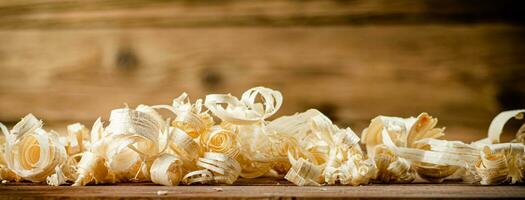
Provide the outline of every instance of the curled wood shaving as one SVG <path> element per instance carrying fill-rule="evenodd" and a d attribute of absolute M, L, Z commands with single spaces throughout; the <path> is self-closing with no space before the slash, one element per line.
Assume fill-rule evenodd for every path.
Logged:
<path fill-rule="evenodd" d="M 317 166 L 306 160 L 302 158 L 296 160 L 292 158 L 291 159 L 292 168 L 288 172 L 284 178 L 299 186 L 306 186 L 311 185 L 316 186 L 320 186 L 321 178 L 321 167 Z"/>
<path fill-rule="evenodd" d="M 183 178 L 183 182 L 188 185 L 195 183 L 204 183 L 202 184 L 211 183 L 213 180 L 213 173 L 206 169 L 202 169 L 202 170 L 193 171 L 186 174 Z"/>
<path fill-rule="evenodd" d="M 84 153 L 80 153 L 78 154 L 72 155 L 68 157 L 66 161 L 55 168 L 55 173 L 47 177 L 46 181 L 48 185 L 58 186 L 61 185 L 67 184 L 71 182 L 73 182 L 78 178 L 78 174 L 77 169 L 78 162 L 83 154 Z"/>
<path fill-rule="evenodd" d="M 467 182 L 488 185 L 522 183 L 525 175 L 525 124 L 517 131 L 515 139 L 508 143 L 501 143 L 500 136 L 507 121 L 513 118 L 522 119 L 525 110 L 505 111 L 495 117 L 489 127 L 487 138 L 469 144 L 458 141 L 440 140 L 446 129 L 437 127 L 438 120 L 425 113 L 409 118 L 381 116 L 374 118 L 359 138 L 351 128 L 339 128 L 326 116 L 317 110 L 311 109 L 304 112 L 269 120 L 281 107 L 284 99 L 279 91 L 263 87 L 255 87 L 245 92 L 238 98 L 229 94 L 208 94 L 205 100 L 198 99 L 193 103 L 185 92 L 168 105 L 140 105 L 135 108 L 123 108 L 112 110 L 106 127 L 101 117 L 96 120 L 90 130 L 80 123 L 68 125 L 66 134 L 43 129 L 43 122 L 30 114 L 25 117 L 10 130 L 0 123 L 0 179 L 4 181 L 21 181 L 45 182 L 50 185 L 67 185 L 80 186 L 91 184 L 150 181 L 158 184 L 172 186 L 180 184 L 233 184 L 239 177 L 250 178 L 265 176 L 284 178 L 299 186 L 314 186 L 338 184 L 347 185 L 360 185 L 372 182 L 381 183 L 411 183 L 418 177 L 437 184 L 448 178 L 461 178 Z M 159 109 L 167 110 L 171 116 L 167 117 L 159 113 Z M 360 143 L 366 146 L 366 152 L 361 149 Z"/>
<path fill-rule="evenodd" d="M 172 142 L 169 142 L 170 148 L 174 153 L 178 154 L 183 161 L 185 170 L 191 170 L 196 168 L 194 164 L 199 155 L 200 151 L 200 147 L 196 141 L 190 136 L 185 132 L 177 128 L 170 128 L 171 132 L 173 132 L 172 136 L 173 140 Z"/>
<path fill-rule="evenodd" d="M 411 167 L 411 163 L 406 159 L 395 156 L 394 152 L 384 145 L 379 145 L 375 147 L 373 158 L 378 171 L 379 172 L 375 178 L 378 182 L 385 183 L 410 183 L 416 178 L 416 174 L 415 170 Z"/>
<path fill-rule="evenodd" d="M 149 169 L 153 161 L 159 154 L 159 143 L 158 139 L 161 132 L 167 130 L 163 125 L 163 122 L 150 113 L 151 110 L 144 112 L 133 109 L 125 108 L 113 110 L 110 117 L 110 124 L 105 129 L 101 127 L 101 123 L 98 119 L 93 126 L 98 130 L 92 131 L 91 135 L 96 135 L 90 151 L 85 152 L 77 167 L 79 175 L 74 185 L 84 185 L 93 181 L 96 183 L 101 182 L 136 181 L 148 181 L 150 178 Z M 100 172 L 99 176 L 96 172 Z"/>
<path fill-rule="evenodd" d="M 413 181 L 415 178 L 414 170 L 421 177 L 432 182 L 441 182 L 445 178 L 453 174 L 457 168 L 453 166 L 449 166 L 448 163 L 430 162 L 423 158 L 429 158 L 434 159 L 437 157 L 424 157 L 423 149 L 427 146 L 421 144 L 420 141 L 438 138 L 444 135 L 444 128 L 435 128 L 438 119 L 433 118 L 426 113 L 422 113 L 416 118 L 408 118 L 388 117 L 380 116 L 373 119 L 369 127 L 363 131 L 363 143 L 366 143 L 369 156 L 374 156 L 379 155 L 378 161 L 381 161 L 378 167 L 380 176 L 379 181 L 386 181 L 401 182 L 405 183 Z M 379 145 L 386 145 L 381 148 L 375 148 Z M 391 173 L 394 168 L 397 173 Z M 387 163 L 389 167 L 385 167 Z"/>
<path fill-rule="evenodd" d="M 221 153 L 229 157 L 234 158 L 238 155 L 239 151 L 239 146 L 237 142 L 236 134 L 232 130 L 225 129 L 219 126 L 214 126 L 211 130 L 205 133 L 200 136 L 200 143 L 205 151 Z"/>
<path fill-rule="evenodd" d="M 176 115 L 176 119 L 172 121 L 172 126 L 181 129 L 187 133 L 190 137 L 196 138 L 202 134 L 208 131 L 209 128 L 214 125 L 213 118 L 209 115 L 207 111 L 202 110 L 203 107 L 201 99 L 198 99 L 193 105 L 190 101 L 189 97 L 185 92 L 178 97 L 174 99 L 172 105 L 161 105 L 153 106 L 153 108 L 163 109 L 167 109 Z"/>
<path fill-rule="evenodd" d="M 336 184 L 336 183 L 357 185 L 362 184 L 366 184 L 375 174 L 375 167 L 372 161 L 366 159 L 359 146 L 359 139 L 350 128 L 342 129 L 336 126 L 325 116 L 317 110 L 309 110 L 307 112 L 281 118 L 271 122 L 269 126 L 280 132 L 288 132 L 288 135 L 304 142 L 298 144 L 293 148 L 289 148 L 289 161 L 292 166 L 284 178 L 298 185 L 320 185 L 321 183 Z"/>
<path fill-rule="evenodd" d="M 0 135 L 0 180 L 9 181 L 15 181 L 20 180 L 20 177 L 15 174 L 12 170 L 7 167 L 7 164 L 4 157 L 5 153 L 6 137 L 9 133 L 9 131 L 7 127 L 1 123 L 0 124 L 0 129 L 3 133 L 4 134 Z"/>
<path fill-rule="evenodd" d="M 275 113 L 279 109 L 282 104 L 282 96 L 280 92 L 268 88 L 260 87 L 256 87 L 244 92 L 240 100 L 237 98 L 229 94 L 214 94 L 206 96 L 205 104 L 208 109 L 220 119 L 227 122 L 239 125 L 246 125 L 261 122 Z M 260 95 L 264 102 L 256 102 L 257 98 Z"/>
<path fill-rule="evenodd" d="M 155 159 L 150 170 L 152 182 L 159 184 L 171 186 L 178 185 L 181 180 L 182 176 L 182 162 L 179 158 L 174 155 L 168 154 L 164 154 Z"/>
<path fill-rule="evenodd" d="M 218 183 L 232 184 L 240 176 L 241 167 L 237 161 L 231 158 L 224 154 L 220 153 L 210 152 L 206 152 L 195 164 L 202 169 L 191 172 L 187 174 L 183 177 L 183 182 L 186 184 L 200 183 L 204 184 L 213 182 Z"/>
<path fill-rule="evenodd" d="M 56 166 L 63 162 L 67 157 L 66 151 L 63 145 L 60 143 L 57 135 L 51 132 L 45 131 L 42 127 L 43 123 L 31 114 L 26 116 L 9 131 L 5 131 L 7 141 L 6 142 L 4 158 L 8 168 L 14 172 L 18 176 L 25 180 L 36 182 L 40 182 L 45 181 L 47 177 L 53 173 Z"/>
<path fill-rule="evenodd" d="M 503 128 L 507 121 L 508 121 L 513 118 L 519 119 L 523 119 L 523 116 L 525 112 L 525 109 L 521 109 L 519 110 L 512 110 L 503 112 L 497 115 L 492 121 L 489 127 L 488 133 L 488 137 L 479 141 L 475 142 L 474 145 L 487 144 L 501 143 L 500 142 L 500 136 L 503 130 Z"/>
<path fill-rule="evenodd" d="M 96 184 L 103 183 L 113 183 L 117 182 L 115 175 L 111 170 L 106 161 L 103 157 L 91 152 L 85 152 L 82 157 L 82 158 L 77 166 L 78 168 L 77 170 L 78 176 L 73 185 L 74 186 L 82 186 L 92 182 Z"/>
<path fill-rule="evenodd" d="M 66 150 L 68 154 L 69 155 L 73 155 L 84 152 L 87 148 L 89 148 L 90 143 L 88 142 L 90 141 L 89 136 L 90 138 L 89 130 L 83 125 L 79 123 L 75 123 L 67 126 L 67 130 L 68 134 L 66 138 L 67 139 L 65 143 Z"/>
<path fill-rule="evenodd" d="M 231 184 L 236 181 L 240 174 L 241 168 L 237 161 L 223 154 L 219 153 L 210 152 L 206 152 L 203 157 L 199 158 L 197 162 L 197 166 L 209 170 L 213 175 L 213 180 L 218 183 L 222 183 Z"/>

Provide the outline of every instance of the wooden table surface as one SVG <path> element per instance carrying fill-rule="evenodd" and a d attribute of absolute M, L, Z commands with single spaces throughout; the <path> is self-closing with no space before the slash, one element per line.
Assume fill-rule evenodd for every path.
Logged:
<path fill-rule="evenodd" d="M 411 184 L 374 184 L 363 186 L 344 186 L 298 187 L 284 180 L 264 179 L 254 179 L 250 180 L 242 179 L 232 186 L 215 185 L 205 186 L 160 186 L 149 183 L 127 183 L 115 185 L 103 185 L 79 187 L 62 186 L 56 187 L 30 183 L 9 183 L 0 185 L 0 199 L 93 199 L 97 198 L 112 199 L 132 199 L 155 198 L 205 199 L 214 198 L 243 199 L 273 199 L 322 198 L 331 199 L 338 198 L 361 199 L 384 198 L 397 199 L 412 198 L 410 199 L 443 198 L 525 198 L 525 185 L 481 186 L 456 183 L 434 184 L 419 183 Z M 166 192 L 165 194 L 158 194 L 159 191 Z"/>

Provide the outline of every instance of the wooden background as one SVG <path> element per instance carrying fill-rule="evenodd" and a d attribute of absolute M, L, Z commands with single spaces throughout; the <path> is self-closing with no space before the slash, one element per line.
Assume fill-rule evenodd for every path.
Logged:
<path fill-rule="evenodd" d="M 91 125 L 96 117 L 108 118 L 109 111 L 126 103 L 132 106 L 139 104 L 167 104 L 182 92 L 187 91 L 193 99 L 202 98 L 209 93 L 229 93 L 239 95 L 246 89 L 260 85 L 280 90 L 284 95 L 284 105 L 278 115 L 290 114 L 314 107 L 324 112 L 342 126 L 350 126 L 359 134 L 372 117 L 382 114 L 387 115 L 412 116 L 425 111 L 440 119 L 440 125 L 447 127 L 449 139 L 475 140 L 484 136 L 491 119 L 501 110 L 525 107 L 525 28 L 524 7 L 512 1 L 497 1 L 467 0 L 463 1 L 435 0 L 413 1 L 362 0 L 342 1 L 254 0 L 250 1 L 234 0 L 165 1 L 161 0 L 99 1 L 65 0 L 0 1 L 0 121 L 12 125 L 29 112 L 45 120 L 47 127 L 63 130 L 65 124 L 78 121 Z"/>

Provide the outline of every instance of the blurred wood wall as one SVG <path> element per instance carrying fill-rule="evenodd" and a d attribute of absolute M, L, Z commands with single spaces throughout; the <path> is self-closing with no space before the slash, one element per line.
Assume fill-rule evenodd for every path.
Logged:
<path fill-rule="evenodd" d="M 0 121 L 12 125 L 30 111 L 42 119 L 51 127 L 61 127 L 67 123 L 79 121 L 90 125 L 98 115 L 107 119 L 110 110 L 126 103 L 132 106 L 139 104 L 167 104 L 185 90 L 194 99 L 203 97 L 209 93 L 229 93 L 240 95 L 244 90 L 260 85 L 280 90 L 284 95 L 284 105 L 277 115 L 292 114 L 312 107 L 320 109 L 342 126 L 351 126 L 357 133 L 366 127 L 370 119 L 378 115 L 413 116 L 425 111 L 439 118 L 441 126 L 447 126 L 450 139 L 472 140 L 483 137 L 490 121 L 497 113 L 505 109 L 525 107 L 524 7 L 512 1 L 449 0 L 399 1 L 376 0 L 328 1 L 271 0 L 176 1 L 154 0 L 106 1 L 60 0 L 0 1 Z"/>

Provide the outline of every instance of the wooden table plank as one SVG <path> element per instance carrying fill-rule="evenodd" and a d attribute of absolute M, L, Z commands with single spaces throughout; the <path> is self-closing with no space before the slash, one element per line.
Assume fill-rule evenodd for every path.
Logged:
<path fill-rule="evenodd" d="M 505 186 L 480 186 L 456 183 L 438 184 L 417 183 L 413 184 L 375 184 L 363 186 L 339 186 L 305 187 L 294 186 L 285 181 L 273 181 L 269 179 L 253 179 L 251 180 L 239 180 L 235 186 L 160 186 L 149 183 L 130 183 L 114 185 L 75 187 L 65 186 L 55 187 L 29 183 L 11 183 L 0 185 L 0 198 L 15 199 L 59 199 L 79 198 L 83 199 L 104 198 L 110 199 L 121 198 L 125 199 L 148 198 L 178 198 L 183 199 L 194 198 L 221 198 L 254 199 L 323 198 L 346 198 L 357 199 L 390 198 L 400 199 L 405 198 L 525 198 L 525 186 L 521 185 Z M 166 191 L 166 195 L 158 195 L 157 191 Z"/>

